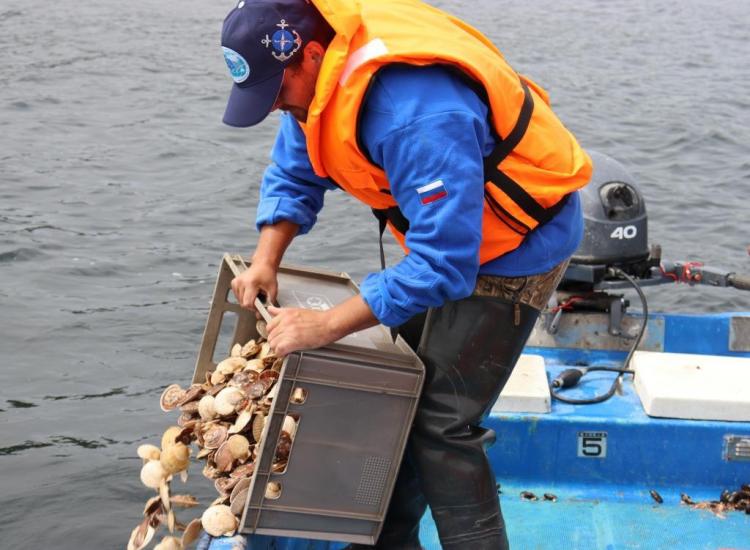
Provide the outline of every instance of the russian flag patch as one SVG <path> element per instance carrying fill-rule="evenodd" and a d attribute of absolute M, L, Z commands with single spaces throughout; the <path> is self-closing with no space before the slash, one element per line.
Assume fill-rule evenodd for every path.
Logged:
<path fill-rule="evenodd" d="M 420 201 L 423 205 L 427 205 L 437 201 L 447 196 L 447 191 L 442 180 L 438 180 L 418 188 L 417 191 Z"/>

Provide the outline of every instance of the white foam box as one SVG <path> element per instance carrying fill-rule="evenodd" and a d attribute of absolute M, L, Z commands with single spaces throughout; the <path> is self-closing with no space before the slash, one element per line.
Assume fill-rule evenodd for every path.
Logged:
<path fill-rule="evenodd" d="M 550 404 L 551 400 L 544 359 L 541 355 L 529 355 L 523 354 L 519 359 L 499 398 L 492 407 L 492 413 L 507 413 L 511 412 L 530 413 L 549 413 L 551 409 Z"/>
<path fill-rule="evenodd" d="M 638 351 L 634 355 L 630 365 L 635 371 L 635 388 L 648 416 L 699 420 L 750 421 L 750 358 L 652 352 Z"/>

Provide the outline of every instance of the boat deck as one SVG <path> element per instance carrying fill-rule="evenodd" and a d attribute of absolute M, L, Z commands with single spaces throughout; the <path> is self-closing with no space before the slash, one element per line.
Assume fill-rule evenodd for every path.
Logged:
<path fill-rule="evenodd" d="M 721 516 L 680 503 L 681 492 L 698 501 L 718 500 L 723 490 L 736 491 L 743 484 L 750 484 L 750 455 L 737 457 L 727 453 L 727 444 L 734 436 L 750 440 L 750 422 L 703 421 L 650 418 L 644 411 L 630 376 L 625 377 L 620 391 L 609 401 L 593 405 L 570 405 L 554 400 L 550 414 L 492 413 L 484 424 L 497 432 L 497 443 L 488 451 L 501 491 L 500 498 L 512 549 L 617 550 L 621 549 L 750 550 L 750 514 L 730 510 Z M 731 339 L 730 316 L 716 315 L 702 318 L 663 316 L 652 319 L 664 327 L 657 346 L 659 351 L 705 353 L 707 346 L 717 354 L 750 357 L 748 351 L 732 352 L 726 346 Z M 626 354 L 619 351 L 563 348 L 527 347 L 526 353 L 543 355 L 550 378 L 567 367 L 589 365 L 619 366 Z M 254 535 L 246 546 L 254 550 L 339 550 L 344 544 Z M 579 386 L 564 393 L 573 398 L 591 397 L 609 389 L 614 373 L 590 373 Z M 428 512 L 422 520 L 421 541 L 426 550 L 440 550 L 436 529 Z M 680 330 L 678 339 L 668 337 L 676 323 L 684 323 L 691 331 Z M 540 500 L 530 502 L 520 497 L 523 491 L 533 492 Z M 210 550 L 228 550 L 233 546 L 221 546 L 215 539 Z M 555 494 L 556 502 L 542 500 L 544 493 Z M 664 501 L 659 505 L 649 492 L 656 491 Z"/>

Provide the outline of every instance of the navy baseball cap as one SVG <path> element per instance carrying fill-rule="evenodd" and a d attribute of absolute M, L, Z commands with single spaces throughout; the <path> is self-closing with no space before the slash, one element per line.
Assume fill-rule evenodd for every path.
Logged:
<path fill-rule="evenodd" d="M 308 0 L 241 0 L 227 16 L 223 24 L 221 41 L 223 53 L 232 78 L 234 82 L 223 119 L 224 124 L 239 127 L 248 127 L 259 123 L 267 117 L 278 97 L 282 84 L 284 71 L 295 56 L 303 55 L 302 48 L 312 37 L 324 19 Z"/>

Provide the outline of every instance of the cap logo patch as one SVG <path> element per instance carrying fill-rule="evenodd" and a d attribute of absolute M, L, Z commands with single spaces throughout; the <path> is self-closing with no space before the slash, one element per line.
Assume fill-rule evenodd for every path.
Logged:
<path fill-rule="evenodd" d="M 283 18 L 276 26 L 280 28 L 270 37 L 267 33 L 261 42 L 267 49 L 271 47 L 273 48 L 271 55 L 280 62 L 284 62 L 290 59 L 302 46 L 302 39 L 295 29 L 286 30 L 289 25 Z"/>
<path fill-rule="evenodd" d="M 222 47 L 225 60 L 233 80 L 237 84 L 244 82 L 250 76 L 250 68 L 247 62 L 242 55 L 231 49 L 226 47 Z"/>

